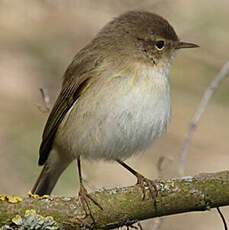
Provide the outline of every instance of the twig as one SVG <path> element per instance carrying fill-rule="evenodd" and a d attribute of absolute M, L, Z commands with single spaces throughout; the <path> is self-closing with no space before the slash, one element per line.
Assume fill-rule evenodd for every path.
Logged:
<path fill-rule="evenodd" d="M 198 107 L 197 108 L 196 112 L 195 112 L 188 130 L 187 134 L 181 147 L 180 160 L 179 169 L 179 173 L 181 176 L 184 175 L 184 171 L 186 166 L 187 161 L 188 151 L 190 145 L 195 131 L 197 128 L 198 123 L 207 106 L 210 99 L 214 94 L 222 81 L 224 80 L 227 75 L 228 77 L 229 69 L 229 61 L 227 61 L 213 80 L 205 91 Z"/>
<path fill-rule="evenodd" d="M 156 165 L 158 173 L 158 178 L 162 178 L 163 172 L 163 165 L 165 161 L 168 161 L 172 163 L 174 160 L 172 157 L 168 156 L 160 156 L 158 160 Z"/>
<path fill-rule="evenodd" d="M 139 230 L 143 230 L 143 228 L 140 222 L 138 222 L 137 225 L 139 228 Z"/>
<path fill-rule="evenodd" d="M 46 113 L 50 112 L 51 107 L 50 98 L 48 94 L 47 90 L 46 90 L 42 88 L 39 89 L 41 94 L 43 104 L 41 105 L 37 105 L 38 109 L 43 113 Z"/>
<path fill-rule="evenodd" d="M 224 230 L 228 230 L 227 224 L 224 216 L 219 207 L 217 207 L 217 210 L 220 216 L 224 226 Z"/>

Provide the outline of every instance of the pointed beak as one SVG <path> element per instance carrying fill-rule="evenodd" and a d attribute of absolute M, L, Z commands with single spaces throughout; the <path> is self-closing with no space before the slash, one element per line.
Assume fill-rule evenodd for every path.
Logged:
<path fill-rule="evenodd" d="M 175 49 L 188 48 L 196 48 L 200 46 L 193 43 L 186 42 L 178 41 L 176 45 Z"/>

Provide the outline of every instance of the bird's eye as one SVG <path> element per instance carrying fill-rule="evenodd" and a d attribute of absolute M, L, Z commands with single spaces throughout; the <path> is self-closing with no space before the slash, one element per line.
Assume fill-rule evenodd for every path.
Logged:
<path fill-rule="evenodd" d="M 165 46 L 165 41 L 163 40 L 159 40 L 155 42 L 155 46 L 157 50 L 163 50 Z"/>

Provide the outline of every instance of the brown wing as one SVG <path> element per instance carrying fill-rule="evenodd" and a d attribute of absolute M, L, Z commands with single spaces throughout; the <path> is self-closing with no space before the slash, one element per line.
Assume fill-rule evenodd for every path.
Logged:
<path fill-rule="evenodd" d="M 96 71 L 96 67 L 99 63 L 98 59 L 92 56 L 86 60 L 82 59 L 82 57 L 78 57 L 79 59 L 77 62 L 77 55 L 75 59 L 71 64 L 67 70 L 64 76 L 64 80 L 63 82 L 62 89 L 52 110 L 49 116 L 46 124 L 44 130 L 39 152 L 39 165 L 43 165 L 47 159 L 50 151 L 52 147 L 56 132 L 67 111 L 71 108 L 75 101 L 79 98 L 83 88 L 87 85 L 88 81 L 93 75 Z"/>

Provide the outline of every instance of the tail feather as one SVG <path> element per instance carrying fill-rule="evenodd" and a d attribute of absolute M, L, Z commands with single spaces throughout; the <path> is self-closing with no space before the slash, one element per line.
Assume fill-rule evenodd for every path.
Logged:
<path fill-rule="evenodd" d="M 47 165 L 45 165 L 42 170 L 37 180 L 32 189 L 31 193 L 34 194 L 41 195 L 39 196 L 46 195 L 50 195 L 62 172 L 62 171 L 59 173 L 54 173 L 54 171 L 49 169 Z"/>
<path fill-rule="evenodd" d="M 39 196 L 46 195 L 50 195 L 53 189 L 62 173 L 70 163 L 71 161 L 72 160 L 65 157 L 64 159 L 59 156 L 62 156 L 57 153 L 58 152 L 53 151 L 50 155 L 43 168 L 35 184 L 32 189 L 31 193 L 34 194 L 41 195 Z"/>

